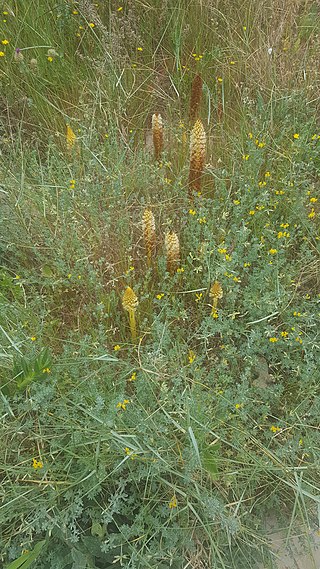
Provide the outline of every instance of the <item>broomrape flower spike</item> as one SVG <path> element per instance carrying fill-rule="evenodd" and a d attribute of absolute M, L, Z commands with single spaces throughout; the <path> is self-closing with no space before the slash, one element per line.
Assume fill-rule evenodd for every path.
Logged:
<path fill-rule="evenodd" d="M 189 182 L 189 195 L 192 200 L 193 192 L 200 192 L 201 188 L 201 178 L 205 162 L 206 144 L 206 135 L 202 121 L 199 118 L 195 123 L 191 133 L 190 144 L 190 159 Z"/>
<path fill-rule="evenodd" d="M 147 263 L 149 267 L 151 266 L 152 256 L 155 249 L 156 241 L 155 220 L 152 211 L 149 209 L 145 209 L 142 220 L 143 232 L 145 246 L 147 254 Z"/>
<path fill-rule="evenodd" d="M 163 148 L 163 121 L 160 113 L 154 113 L 152 116 L 152 131 L 154 150 L 156 160 L 159 161 Z"/>
<path fill-rule="evenodd" d="M 167 269 L 170 274 L 175 273 L 180 263 L 180 248 L 179 239 L 176 233 L 172 232 L 168 232 L 165 236 L 165 244 L 167 260 Z"/>
<path fill-rule="evenodd" d="M 213 299 L 212 310 L 211 315 L 216 318 L 218 317 L 217 314 L 217 308 L 218 300 L 222 298 L 223 296 L 223 291 L 221 285 L 218 281 L 215 281 L 211 287 L 209 294 L 209 296 Z"/>
<path fill-rule="evenodd" d="M 136 340 L 136 325 L 135 314 L 138 304 L 138 299 L 131 287 L 127 287 L 123 295 L 122 302 L 123 309 L 129 312 L 129 317 L 130 329 L 133 342 Z"/>

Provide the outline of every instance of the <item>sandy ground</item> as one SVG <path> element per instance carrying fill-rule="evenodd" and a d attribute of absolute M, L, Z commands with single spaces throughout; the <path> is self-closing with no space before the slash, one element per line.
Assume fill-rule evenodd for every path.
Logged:
<path fill-rule="evenodd" d="M 279 527 L 276 515 L 268 517 L 266 521 L 266 534 L 270 542 L 271 549 L 270 558 L 270 565 L 264 567 L 260 565 L 259 569 L 320 569 L 320 533 L 319 528 L 297 528 L 293 526 L 288 538 L 288 527 L 283 529 Z"/>

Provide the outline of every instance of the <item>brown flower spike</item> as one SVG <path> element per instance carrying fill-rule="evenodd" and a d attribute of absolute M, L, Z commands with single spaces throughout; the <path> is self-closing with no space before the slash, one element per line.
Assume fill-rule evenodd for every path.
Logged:
<path fill-rule="evenodd" d="M 167 260 L 167 269 L 172 275 L 176 271 L 180 263 L 180 248 L 179 239 L 176 233 L 172 232 L 167 232 L 165 236 L 165 244 Z"/>
<path fill-rule="evenodd" d="M 206 136 L 202 121 L 199 118 L 195 123 L 191 133 L 190 144 L 190 160 L 189 183 L 189 194 L 192 199 L 193 190 L 199 192 L 201 188 L 201 178 L 204 166 L 205 161 L 206 145 Z"/>
<path fill-rule="evenodd" d="M 212 309 L 212 316 L 215 316 L 217 313 L 217 308 L 218 300 L 222 298 L 223 296 L 223 290 L 221 284 L 217 281 L 215 281 L 212 285 L 210 290 L 209 295 L 213 300 Z"/>
<path fill-rule="evenodd" d="M 147 261 L 149 268 L 151 265 L 152 257 L 152 253 L 154 252 L 156 244 L 156 240 L 155 221 L 153 213 L 150 209 L 145 209 L 142 220 L 143 232 L 145 246 L 147 254 Z"/>
<path fill-rule="evenodd" d="M 160 113 L 154 113 L 152 116 L 152 131 L 154 150 L 155 155 L 155 159 L 159 161 L 163 148 L 163 121 Z"/>
<path fill-rule="evenodd" d="M 125 310 L 129 312 L 129 320 L 132 339 L 134 342 L 136 339 L 136 325 L 135 314 L 138 304 L 138 299 L 131 287 L 127 287 L 123 295 L 122 301 L 122 305 Z"/>
<path fill-rule="evenodd" d="M 190 110 L 189 112 L 190 120 L 192 123 L 198 118 L 202 95 L 202 87 L 203 83 L 202 79 L 200 75 L 196 75 L 192 83 L 191 91 L 190 104 Z"/>

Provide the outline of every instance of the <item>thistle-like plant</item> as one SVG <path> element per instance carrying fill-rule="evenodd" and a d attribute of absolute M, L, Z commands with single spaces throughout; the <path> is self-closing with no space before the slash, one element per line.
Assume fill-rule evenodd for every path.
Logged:
<path fill-rule="evenodd" d="M 165 243 L 167 262 L 167 269 L 172 275 L 176 271 L 180 263 L 180 247 L 178 235 L 174 232 L 167 232 L 165 236 Z"/>
<path fill-rule="evenodd" d="M 155 159 L 160 161 L 160 157 L 163 149 L 163 121 L 160 113 L 154 113 L 152 116 L 152 131 Z"/>
<path fill-rule="evenodd" d="M 192 199 L 193 192 L 195 191 L 199 192 L 201 188 L 201 178 L 203 171 L 205 161 L 206 145 L 206 135 L 202 121 L 199 118 L 195 123 L 191 133 L 190 144 L 190 160 L 189 183 L 189 194 Z"/>
<path fill-rule="evenodd" d="M 190 110 L 189 112 L 190 120 L 192 123 L 198 118 L 202 95 L 202 86 L 203 82 L 200 75 L 196 75 L 192 83 L 191 91 L 190 104 Z"/>
<path fill-rule="evenodd" d="M 136 323 L 135 314 L 138 304 L 138 299 L 131 287 L 127 287 L 123 295 L 122 300 L 122 305 L 124 310 L 128 311 L 129 315 L 129 321 L 132 340 L 135 341 L 136 339 Z"/>
<path fill-rule="evenodd" d="M 155 221 L 154 216 L 151 210 L 147 208 L 144 212 L 142 220 L 143 232 L 144 242 L 147 255 L 147 262 L 149 267 L 151 266 L 152 256 L 155 249 L 156 244 L 156 240 Z"/>
<path fill-rule="evenodd" d="M 221 284 L 217 281 L 215 281 L 212 285 L 210 290 L 209 295 L 212 299 L 212 310 L 211 314 L 214 318 L 217 314 L 217 308 L 218 300 L 222 298 L 223 296 L 223 290 Z"/>

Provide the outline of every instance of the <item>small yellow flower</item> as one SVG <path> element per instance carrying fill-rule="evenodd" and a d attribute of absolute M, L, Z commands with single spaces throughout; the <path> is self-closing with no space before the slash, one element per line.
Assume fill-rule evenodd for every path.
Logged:
<path fill-rule="evenodd" d="M 20 275 L 16 275 L 14 278 L 14 280 L 18 280 L 22 278 L 21 277 Z"/>
<path fill-rule="evenodd" d="M 312 219 L 314 218 L 316 214 L 314 208 L 312 208 L 310 214 L 309 212 L 308 218 Z"/>
<path fill-rule="evenodd" d="M 276 253 L 278 252 L 277 249 L 272 248 L 270 249 L 269 249 L 268 253 L 272 255 L 278 254 Z"/>
<path fill-rule="evenodd" d="M 245 262 L 243 266 L 246 268 L 251 266 L 251 263 L 247 262 Z"/>
<path fill-rule="evenodd" d="M 233 201 L 234 205 L 239 205 L 240 203 L 240 201 L 236 199 L 234 200 Z"/>
<path fill-rule="evenodd" d="M 197 220 L 200 224 L 206 224 L 207 222 L 206 218 L 204 217 L 202 217 Z"/>
<path fill-rule="evenodd" d="M 196 298 L 195 302 L 197 302 L 197 303 L 202 299 L 203 295 L 202 291 L 201 293 L 195 293 Z"/>
<path fill-rule="evenodd" d="M 9 43 L 10 42 L 6 39 L 4 39 L 1 41 L 2 45 L 8 45 Z"/>
<path fill-rule="evenodd" d="M 74 15 L 78 15 L 80 13 L 76 10 L 73 10 L 72 14 Z"/>
<path fill-rule="evenodd" d="M 128 448 L 130 447 L 125 447 L 125 449 L 124 449 L 127 456 L 130 456 L 131 461 L 132 460 L 136 459 L 138 455 L 134 453 L 131 449 Z"/>
<path fill-rule="evenodd" d="M 35 470 L 39 468 L 40 469 L 44 468 L 43 467 L 43 463 L 42 461 L 38 461 L 34 458 L 32 459 L 33 463 L 32 465 Z"/>
<path fill-rule="evenodd" d="M 218 319 L 219 318 L 218 311 L 216 308 L 213 308 L 211 314 L 211 315 L 214 319 Z"/>
<path fill-rule="evenodd" d="M 294 139 L 299 139 L 299 134 L 298 133 L 294 133 L 293 136 Z"/>
<path fill-rule="evenodd" d="M 136 372 L 133 372 L 130 378 L 129 379 L 130 383 L 131 382 L 136 380 L 136 376 L 137 376 Z"/>
<path fill-rule="evenodd" d="M 282 330 L 281 335 L 283 338 L 287 338 L 288 334 L 288 332 L 287 331 L 283 331 Z"/>
<path fill-rule="evenodd" d="M 121 346 L 117 344 L 117 345 L 114 346 L 113 350 L 115 351 L 119 351 L 121 348 Z"/>
<path fill-rule="evenodd" d="M 53 62 L 53 57 L 52 56 L 48 56 L 47 58 L 48 62 Z"/>
<path fill-rule="evenodd" d="M 319 199 L 315 197 L 311 197 L 310 199 L 310 203 L 316 203 L 318 200 Z"/>
<path fill-rule="evenodd" d="M 236 404 L 235 405 L 236 410 L 237 409 L 241 409 L 243 406 L 243 404 L 238 403 Z"/>
<path fill-rule="evenodd" d="M 285 229 L 289 227 L 289 224 L 287 223 L 282 223 L 280 226 L 280 227 Z"/>
<path fill-rule="evenodd" d="M 225 255 L 225 260 L 229 262 L 232 260 L 232 257 L 228 254 Z"/>
<path fill-rule="evenodd" d="M 47 367 L 48 368 L 44 368 L 42 371 L 42 373 L 45 373 L 50 374 L 51 373 L 51 369 Z"/>
<path fill-rule="evenodd" d="M 263 148 L 265 146 L 265 142 L 259 142 L 257 146 L 259 147 L 257 148 Z"/>
<path fill-rule="evenodd" d="M 224 254 L 227 253 L 227 249 L 225 248 L 219 248 L 218 251 L 220 254 Z"/>
<path fill-rule="evenodd" d="M 165 293 L 159 293 L 161 294 L 157 294 L 156 297 L 159 301 L 160 300 L 163 298 L 164 294 Z"/>
<path fill-rule="evenodd" d="M 271 343 L 275 343 L 278 342 L 278 338 L 274 337 L 270 337 L 272 338 L 269 338 L 269 340 Z"/>
<path fill-rule="evenodd" d="M 281 431 L 281 428 L 280 428 L 276 426 L 272 425 L 270 428 L 270 430 L 274 433 Z"/>
<path fill-rule="evenodd" d="M 169 508 L 172 509 L 177 507 L 177 499 L 175 495 L 173 495 L 169 503 Z"/>
<path fill-rule="evenodd" d="M 124 399 L 122 403 L 121 401 L 117 403 L 116 408 L 124 410 L 126 410 L 127 404 L 130 403 L 130 400 L 126 399 Z"/>
<path fill-rule="evenodd" d="M 253 139 L 253 134 L 254 133 L 250 132 L 249 131 L 248 136 L 250 139 Z"/>
<path fill-rule="evenodd" d="M 196 211 L 194 209 L 190 209 L 189 212 L 189 214 L 194 216 L 195 214 L 196 216 Z"/>
<path fill-rule="evenodd" d="M 301 317 L 301 313 L 300 312 L 294 311 L 293 314 L 293 316 L 300 317 Z"/>
<path fill-rule="evenodd" d="M 184 268 L 182 267 L 179 268 L 178 267 L 176 272 L 179 273 L 179 274 L 184 272 Z"/>
<path fill-rule="evenodd" d="M 246 154 L 242 156 L 242 158 L 244 161 L 248 161 L 250 156 L 249 154 Z"/>
<path fill-rule="evenodd" d="M 143 48 L 141 47 L 137 47 L 137 51 L 142 52 L 143 50 Z"/>
<path fill-rule="evenodd" d="M 267 177 L 271 177 L 271 175 L 269 171 L 268 170 L 265 174 L 266 179 Z"/>
<path fill-rule="evenodd" d="M 0 57 L 4 57 L 5 55 L 6 54 L 2 51 L 0 51 Z"/>
<path fill-rule="evenodd" d="M 223 78 L 221 77 L 217 77 L 217 81 L 220 83 L 224 82 L 223 81 Z"/>
<path fill-rule="evenodd" d="M 94 28 L 95 26 L 96 25 L 92 22 L 90 22 L 89 25 L 89 27 Z"/>
<path fill-rule="evenodd" d="M 250 210 L 249 213 L 249 215 L 253 216 L 256 212 L 254 211 L 256 210 Z"/>
<path fill-rule="evenodd" d="M 191 364 L 195 361 L 196 357 L 196 355 L 193 350 L 189 350 L 188 357 L 189 363 Z"/>
<path fill-rule="evenodd" d="M 33 336 L 30 338 L 32 342 L 35 342 L 37 339 L 37 337 L 35 336 Z"/>
<path fill-rule="evenodd" d="M 233 61 L 228 62 L 231 64 L 229 65 L 235 65 L 236 62 L 232 60 Z"/>
<path fill-rule="evenodd" d="M 243 31 L 246 31 L 247 30 L 247 26 L 243 26 Z"/>

